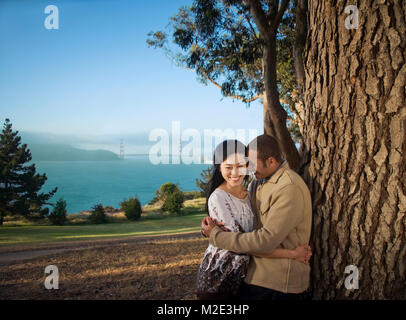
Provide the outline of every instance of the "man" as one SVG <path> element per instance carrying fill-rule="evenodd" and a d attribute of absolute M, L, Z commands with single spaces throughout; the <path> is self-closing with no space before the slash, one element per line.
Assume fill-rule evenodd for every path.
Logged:
<path fill-rule="evenodd" d="M 299 175 L 289 168 L 288 164 L 282 159 L 280 149 L 277 142 L 273 137 L 264 134 L 257 137 L 248 145 L 249 151 L 249 162 L 255 166 L 255 178 L 248 187 L 251 203 L 255 217 L 254 222 L 254 231 L 249 233 L 227 232 L 223 230 L 207 216 L 202 222 L 202 233 L 209 238 L 209 242 L 214 246 L 243 254 L 251 254 L 252 256 L 244 283 L 240 288 L 239 295 L 242 299 L 269 299 L 273 300 L 288 299 L 304 299 L 308 297 L 310 270 L 309 266 L 296 260 L 284 258 L 265 258 L 254 255 L 269 252 L 277 248 L 294 249 L 298 246 L 309 242 L 312 218 L 312 209 L 310 192 L 305 183 Z"/>

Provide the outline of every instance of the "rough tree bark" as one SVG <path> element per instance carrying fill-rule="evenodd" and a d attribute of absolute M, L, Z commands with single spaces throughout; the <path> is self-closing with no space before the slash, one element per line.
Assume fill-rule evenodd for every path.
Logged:
<path fill-rule="evenodd" d="M 305 62 L 305 82 L 304 99 L 305 103 L 304 132 L 306 148 L 310 159 L 304 175 L 313 195 L 313 222 L 312 245 L 314 252 L 312 268 L 314 298 L 319 299 L 393 299 L 406 298 L 406 98 L 406 2 L 402 0 L 353 1 L 349 0 L 309 0 L 308 7 L 309 22 Z M 345 6 L 354 4 L 359 8 L 359 28 L 351 30 L 345 28 Z M 345 268 L 349 265 L 356 265 L 359 271 L 359 289 L 347 290 L 344 285 L 346 277 Z"/>

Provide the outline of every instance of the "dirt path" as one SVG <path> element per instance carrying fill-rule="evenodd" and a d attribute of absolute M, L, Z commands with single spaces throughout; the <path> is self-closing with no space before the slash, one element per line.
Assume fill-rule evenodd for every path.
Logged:
<path fill-rule="evenodd" d="M 136 242 L 147 242 L 163 240 L 182 239 L 186 239 L 198 237 L 202 237 L 199 232 L 188 233 L 165 235 L 141 236 L 134 237 L 104 240 L 95 240 L 79 241 L 65 242 L 32 244 L 28 245 L 19 245 L 0 249 L 0 265 L 6 265 L 42 256 L 45 256 L 60 253 L 65 251 L 80 250 L 95 248 L 100 248 L 113 246 L 117 246 L 123 244 L 128 244 Z"/>

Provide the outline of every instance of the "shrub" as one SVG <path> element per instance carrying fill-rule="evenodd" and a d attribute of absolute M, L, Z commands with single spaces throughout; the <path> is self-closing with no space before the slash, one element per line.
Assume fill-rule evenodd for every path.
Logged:
<path fill-rule="evenodd" d="M 123 210 L 128 220 L 139 220 L 141 216 L 142 210 L 141 204 L 138 198 L 135 195 L 135 197 L 128 199 L 130 200 L 125 200 L 121 202 L 121 210 Z"/>
<path fill-rule="evenodd" d="M 175 190 L 175 191 L 167 195 L 165 199 L 164 203 L 161 210 L 173 213 L 180 213 L 182 206 L 183 208 L 184 197 L 183 192 L 179 190 Z"/>
<path fill-rule="evenodd" d="M 160 195 L 161 199 L 167 198 L 166 197 L 166 196 L 175 192 L 176 191 L 180 191 L 179 187 L 177 185 L 170 182 L 164 183 L 166 184 L 161 185 L 160 190 Z"/>
<path fill-rule="evenodd" d="M 89 221 L 96 224 L 105 223 L 107 222 L 107 216 L 105 215 L 104 208 L 102 204 L 96 204 L 92 209 L 91 213 L 89 217 Z"/>
<path fill-rule="evenodd" d="M 66 208 L 67 206 L 66 201 L 62 198 L 60 198 L 56 203 L 54 208 L 53 210 L 48 216 L 49 221 L 54 225 L 64 225 L 66 221 L 66 216 L 67 212 Z"/>

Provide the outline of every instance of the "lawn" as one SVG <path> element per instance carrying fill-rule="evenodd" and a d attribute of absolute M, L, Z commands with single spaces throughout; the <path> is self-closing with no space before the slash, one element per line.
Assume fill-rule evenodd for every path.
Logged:
<path fill-rule="evenodd" d="M 149 207 L 145 209 L 141 220 L 133 222 L 128 221 L 123 218 L 112 223 L 102 224 L 85 224 L 58 226 L 46 225 L 17 225 L 9 226 L 5 225 L 0 227 L 0 246 L 16 245 L 30 243 L 50 242 L 115 238 L 121 238 L 137 236 L 154 235 L 171 234 L 192 232 L 200 230 L 200 223 L 206 214 L 203 209 L 204 202 L 203 199 L 185 201 L 185 206 L 182 210 L 182 214 L 178 216 L 164 215 L 158 211 L 156 207 Z"/>

